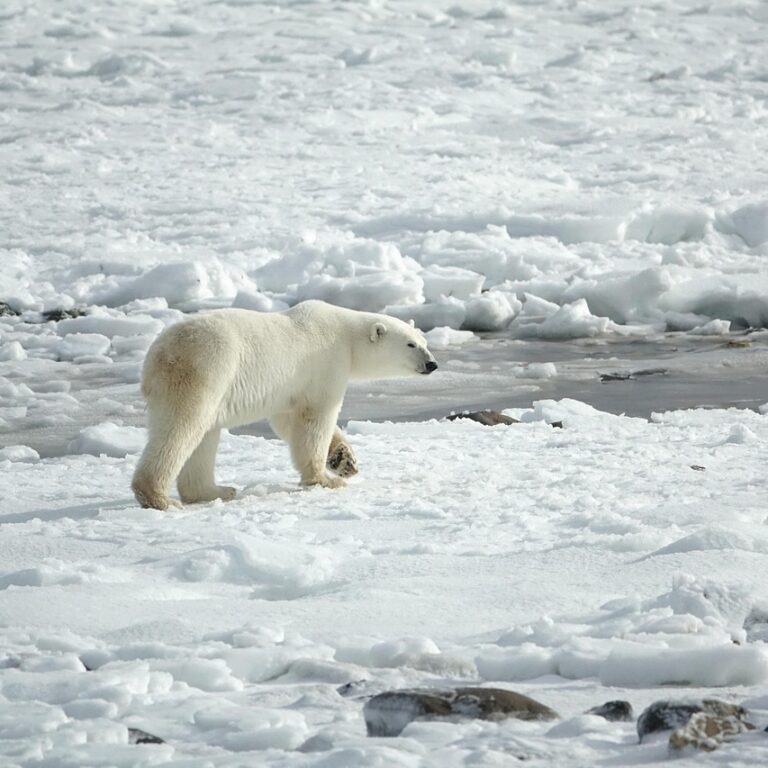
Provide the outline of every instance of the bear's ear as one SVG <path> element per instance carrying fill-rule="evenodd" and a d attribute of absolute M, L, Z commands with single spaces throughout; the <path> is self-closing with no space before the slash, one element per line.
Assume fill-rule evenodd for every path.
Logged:
<path fill-rule="evenodd" d="M 375 342 L 382 338 L 386 334 L 387 330 L 386 326 L 380 322 L 376 322 L 371 326 L 370 333 L 370 338 L 371 342 Z"/>
<path fill-rule="evenodd" d="M 415 321 L 412 319 L 410 319 L 409 322 L 410 327 L 415 328 Z"/>

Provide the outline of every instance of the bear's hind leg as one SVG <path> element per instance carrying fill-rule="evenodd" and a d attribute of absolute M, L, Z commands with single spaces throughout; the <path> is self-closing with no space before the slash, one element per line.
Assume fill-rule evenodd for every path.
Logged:
<path fill-rule="evenodd" d="M 219 441 L 220 429 L 216 428 L 207 432 L 200 443 L 187 460 L 178 476 L 177 485 L 180 497 L 184 503 L 208 502 L 218 498 L 227 501 L 233 499 L 236 493 L 235 488 L 217 485 L 215 481 L 215 462 Z"/>
<path fill-rule="evenodd" d="M 328 452 L 327 461 L 327 467 L 341 477 L 349 477 L 357 474 L 358 470 L 357 461 L 354 453 L 346 441 L 344 435 L 338 427 L 336 427 L 333 434 Z"/>
<path fill-rule="evenodd" d="M 131 486 L 137 500 L 142 506 L 163 510 L 180 504 L 167 496 L 168 487 L 176 477 L 207 431 L 207 426 L 195 413 L 185 413 L 183 409 L 176 410 L 159 418 L 150 418 L 150 432 L 148 441 L 134 473 Z M 152 409 L 150 405 L 150 417 Z"/>

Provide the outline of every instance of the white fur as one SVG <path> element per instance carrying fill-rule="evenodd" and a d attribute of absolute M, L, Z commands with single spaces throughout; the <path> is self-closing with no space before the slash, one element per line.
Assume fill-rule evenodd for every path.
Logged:
<path fill-rule="evenodd" d="M 338 308 L 320 301 L 307 301 L 281 313 L 262 313 L 235 309 L 221 310 L 193 317 L 165 330 L 149 349 L 143 370 L 142 391 L 148 404 L 149 440 L 133 477 L 132 488 L 141 505 L 164 509 L 175 503 L 166 494 L 175 477 L 182 502 L 192 502 L 234 498 L 234 489 L 215 485 L 214 467 L 220 429 L 269 418 L 276 433 L 289 444 L 293 461 L 305 485 L 344 486 L 342 478 L 327 475 L 326 466 L 329 450 L 345 452 L 343 465 L 349 468 L 348 475 L 356 471 L 355 459 L 335 423 L 350 379 L 368 379 L 428 373 L 434 362 L 420 331 L 393 317 Z"/>

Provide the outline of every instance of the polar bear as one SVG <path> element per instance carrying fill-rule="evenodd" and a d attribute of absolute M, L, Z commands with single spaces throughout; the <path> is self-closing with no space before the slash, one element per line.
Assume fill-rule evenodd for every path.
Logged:
<path fill-rule="evenodd" d="M 405 322 L 385 315 L 351 310 L 314 300 L 301 303 L 284 312 L 266 313 L 228 308 L 195 316 L 165 330 L 148 349 L 142 376 L 142 392 L 147 403 L 149 438 L 132 480 L 133 491 L 141 506 L 163 510 L 179 504 L 168 497 L 168 489 L 175 477 L 182 502 L 199 502 L 234 498 L 235 489 L 217 485 L 213 475 L 220 430 L 268 417 L 275 433 L 286 441 L 303 484 L 336 488 L 346 484 L 342 477 L 327 474 L 326 465 L 345 476 L 357 473 L 356 460 L 335 422 L 349 381 L 432 373 L 438 366 L 420 331 Z"/>

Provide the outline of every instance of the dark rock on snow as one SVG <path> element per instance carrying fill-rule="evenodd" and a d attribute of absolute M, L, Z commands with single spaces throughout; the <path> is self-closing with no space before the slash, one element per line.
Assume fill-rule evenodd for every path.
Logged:
<path fill-rule="evenodd" d="M 140 729 L 134 728 L 128 728 L 129 740 L 129 744 L 162 744 L 166 742 L 161 738 L 148 733 Z"/>
<path fill-rule="evenodd" d="M 500 720 L 510 718 L 529 720 L 550 720 L 558 717 L 557 713 L 544 705 L 526 696 L 508 690 L 493 688 L 468 687 L 453 689 L 422 689 L 391 691 L 376 695 L 365 704 L 364 715 L 369 736 L 398 736 L 409 722 L 420 720 L 455 720 L 465 718 L 473 718 L 485 720 Z"/>
<path fill-rule="evenodd" d="M 715 699 L 704 699 L 699 701 L 663 700 L 655 702 L 644 710 L 637 721 L 637 729 L 640 742 L 648 734 L 660 731 L 677 729 L 687 724 L 693 715 L 702 712 L 722 718 L 734 717 L 743 722 L 747 722 L 747 710 L 738 705 Z"/>
<path fill-rule="evenodd" d="M 500 424 L 509 425 L 519 423 L 519 421 L 494 410 L 484 410 L 473 412 L 463 412 L 449 415 L 447 418 L 450 422 L 459 419 L 469 419 L 486 426 L 495 426 Z"/>
<path fill-rule="evenodd" d="M 83 310 L 78 308 L 66 309 L 58 309 L 46 311 L 42 313 L 43 319 L 46 322 L 52 321 L 57 322 L 61 320 L 84 316 L 87 313 Z"/>
<path fill-rule="evenodd" d="M 622 700 L 613 700 L 587 710 L 587 714 L 597 715 L 611 722 L 627 721 L 632 721 L 634 718 L 634 713 L 630 702 Z"/>
<path fill-rule="evenodd" d="M 632 372 L 614 372 L 599 374 L 601 382 L 634 380 L 641 377 L 656 375 L 666 375 L 669 373 L 668 369 L 662 368 L 654 368 L 650 369 L 644 369 Z"/>
<path fill-rule="evenodd" d="M 17 316 L 21 313 L 15 309 L 8 304 L 4 302 L 0 302 L 0 317 L 7 316 Z"/>

